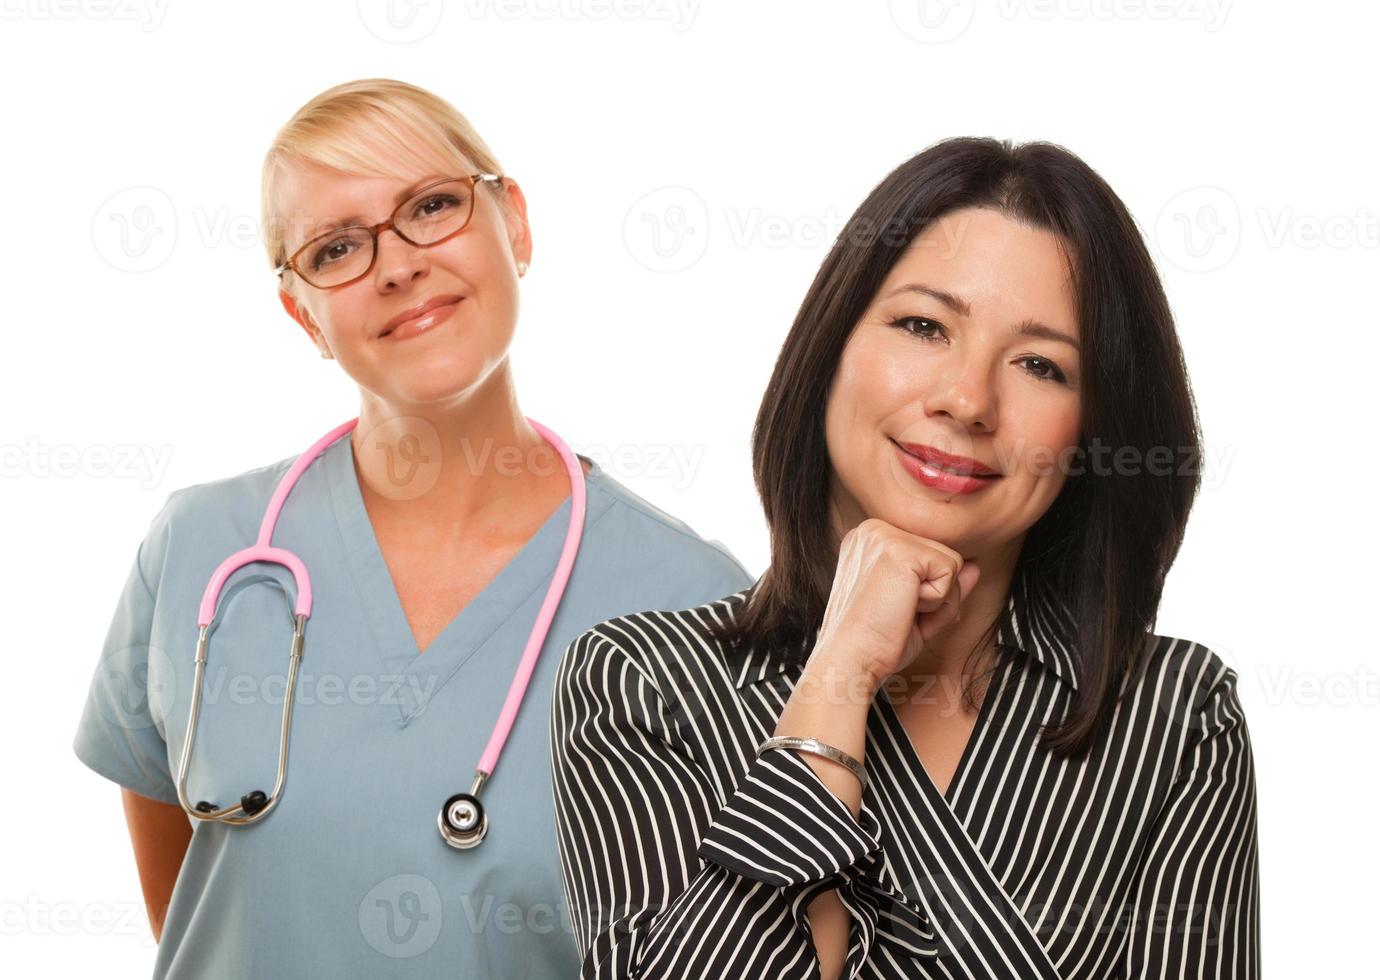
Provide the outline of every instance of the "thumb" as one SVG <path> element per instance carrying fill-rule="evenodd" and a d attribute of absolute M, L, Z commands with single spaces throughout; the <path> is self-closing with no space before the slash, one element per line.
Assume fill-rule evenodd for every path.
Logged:
<path fill-rule="evenodd" d="M 960 615 L 962 602 L 968 597 L 980 576 L 980 568 L 974 562 L 966 562 L 959 572 L 957 578 L 959 590 Z"/>

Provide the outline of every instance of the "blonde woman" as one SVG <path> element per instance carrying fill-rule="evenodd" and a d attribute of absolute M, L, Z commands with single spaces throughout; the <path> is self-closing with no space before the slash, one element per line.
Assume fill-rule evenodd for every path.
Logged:
<path fill-rule="evenodd" d="M 591 459 L 571 453 L 558 432 L 522 415 L 509 354 L 533 244 L 523 193 L 462 115 L 438 96 L 399 81 L 371 79 L 338 86 L 309 101 L 278 133 L 263 166 L 263 230 L 282 305 L 313 345 L 359 385 L 358 421 L 330 430 L 304 454 L 171 493 L 141 544 L 114 615 L 73 747 L 86 765 L 119 784 L 158 950 L 155 977 L 571 977 L 579 967 L 559 878 L 547 751 L 551 686 L 560 652 L 588 626 L 624 611 L 689 605 L 743 587 L 752 579 L 728 551 L 631 493 Z M 208 591 L 225 558 L 257 543 L 281 550 L 239 565 Z M 531 671 L 514 708 L 523 664 Z"/>

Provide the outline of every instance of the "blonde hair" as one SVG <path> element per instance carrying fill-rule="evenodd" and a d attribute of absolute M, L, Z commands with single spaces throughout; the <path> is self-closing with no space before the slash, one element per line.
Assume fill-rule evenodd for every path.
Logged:
<path fill-rule="evenodd" d="M 498 160 L 467 119 L 447 101 L 422 88 L 401 81 L 379 78 L 351 81 L 326 90 L 302 106 L 278 132 L 265 157 L 262 172 L 261 203 L 262 239 L 273 270 L 285 261 L 290 223 L 281 217 L 278 187 L 283 172 L 294 165 L 313 164 L 360 177 L 398 176 L 411 165 L 424 164 L 439 173 L 454 175 L 468 174 L 471 166 L 482 172 L 503 174 Z"/>

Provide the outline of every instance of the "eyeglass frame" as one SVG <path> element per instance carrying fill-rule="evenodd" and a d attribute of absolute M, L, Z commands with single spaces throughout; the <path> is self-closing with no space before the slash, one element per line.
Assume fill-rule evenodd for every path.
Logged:
<path fill-rule="evenodd" d="M 416 247 L 429 248 L 444 243 L 464 231 L 472 221 L 479 182 L 497 182 L 500 187 L 504 179 L 502 175 L 483 172 L 459 177 L 445 177 L 424 185 L 397 206 L 388 219 L 374 225 L 347 225 L 314 236 L 297 249 L 290 257 L 273 270 L 280 280 L 285 272 L 291 270 L 305 283 L 317 289 L 335 289 L 355 282 L 367 276 L 372 270 L 379 254 L 379 236 L 384 230 L 391 229 L 404 241 Z M 459 228 L 440 239 L 426 244 L 417 243 L 401 232 L 394 223 L 401 209 L 434 187 L 462 179 L 470 183 L 471 197 L 470 210 L 465 221 Z M 312 282 L 293 265 L 296 258 L 317 241 L 353 228 L 361 229 L 370 233 L 373 248 L 369 265 L 364 271 L 348 280 L 328 286 L 319 286 Z"/>

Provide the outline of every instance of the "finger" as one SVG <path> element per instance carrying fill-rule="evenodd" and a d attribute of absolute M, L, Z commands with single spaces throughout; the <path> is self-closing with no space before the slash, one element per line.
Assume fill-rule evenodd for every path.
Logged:
<path fill-rule="evenodd" d="M 959 600 L 960 604 L 967 598 L 976 584 L 981 574 L 980 568 L 976 563 L 969 561 L 964 564 L 957 577 L 957 583 L 959 587 Z"/>
<path fill-rule="evenodd" d="M 936 611 L 947 601 L 957 585 L 960 568 L 961 558 L 956 561 L 945 554 L 935 551 L 927 551 L 921 558 L 921 565 L 917 573 L 923 578 L 918 591 L 917 608 L 923 612 Z"/>
<path fill-rule="evenodd" d="M 915 622 L 921 636 L 926 642 L 956 619 L 958 610 L 957 601 L 944 603 L 934 611 L 917 614 Z"/>
<path fill-rule="evenodd" d="M 970 562 L 964 564 L 955 577 L 954 586 L 933 611 L 917 613 L 916 624 L 926 641 L 950 623 L 958 621 L 961 617 L 961 605 L 971 591 L 980 575 L 980 568 L 975 564 Z"/>
<path fill-rule="evenodd" d="M 975 584 L 980 574 L 979 566 L 970 562 L 964 564 L 955 578 L 954 588 L 946 596 L 944 602 L 944 612 L 952 608 L 952 621 L 960 621 L 963 603 Z"/>

